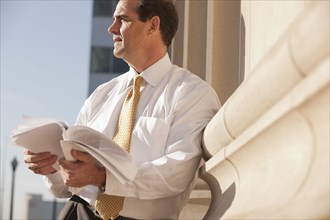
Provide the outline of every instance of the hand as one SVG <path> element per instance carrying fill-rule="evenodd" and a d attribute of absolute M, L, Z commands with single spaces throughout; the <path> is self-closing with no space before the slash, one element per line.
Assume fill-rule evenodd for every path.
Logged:
<path fill-rule="evenodd" d="M 61 167 L 61 172 L 63 180 L 66 186 L 77 187 L 82 187 L 86 185 L 95 185 L 99 187 L 104 185 L 106 179 L 106 175 L 105 168 L 100 166 L 92 156 L 85 152 L 78 151 L 73 149 L 71 152 L 72 156 L 78 161 L 70 161 L 63 159 L 59 159 L 59 163 Z"/>
<path fill-rule="evenodd" d="M 36 174 L 47 175 L 56 172 L 56 169 L 52 166 L 57 160 L 57 156 L 52 154 L 48 152 L 36 153 L 34 153 L 26 149 L 24 152 L 25 156 L 24 157 L 24 161 L 27 165 L 29 169 L 33 171 Z"/>

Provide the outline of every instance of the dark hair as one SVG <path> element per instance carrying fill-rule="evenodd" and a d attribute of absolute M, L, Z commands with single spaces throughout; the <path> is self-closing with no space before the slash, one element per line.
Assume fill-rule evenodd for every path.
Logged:
<path fill-rule="evenodd" d="M 154 16 L 158 16 L 160 19 L 160 29 L 163 41 L 167 47 L 170 46 L 171 43 L 178 28 L 178 15 L 175 7 L 172 1 L 173 0 L 139 0 L 140 4 L 138 7 L 137 12 L 139 19 L 143 22 L 147 21 L 146 20 L 150 19 Z"/>

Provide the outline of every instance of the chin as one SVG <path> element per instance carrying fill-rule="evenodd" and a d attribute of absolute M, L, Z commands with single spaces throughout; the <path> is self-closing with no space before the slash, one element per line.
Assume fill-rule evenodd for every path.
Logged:
<path fill-rule="evenodd" d="M 119 51 L 115 49 L 113 52 L 113 53 L 116 58 L 123 59 L 123 54 Z"/>

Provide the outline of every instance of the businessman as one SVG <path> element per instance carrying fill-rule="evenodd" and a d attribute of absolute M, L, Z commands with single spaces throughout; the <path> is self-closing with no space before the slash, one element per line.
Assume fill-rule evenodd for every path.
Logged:
<path fill-rule="evenodd" d="M 60 219 L 178 219 L 181 211 L 188 199 L 196 178 L 196 171 L 200 163 L 202 151 L 201 146 L 202 131 L 221 106 L 215 91 L 207 83 L 188 71 L 173 64 L 170 59 L 167 50 L 170 45 L 178 27 L 178 17 L 174 4 L 169 0 L 119 0 L 113 16 L 114 20 L 108 31 L 112 36 L 114 43 L 114 55 L 124 60 L 130 67 L 128 72 L 114 79 L 99 86 L 85 102 L 77 118 L 76 124 L 90 127 L 108 136 L 131 155 L 132 162 L 137 168 L 137 172 L 133 181 L 124 183 L 118 180 L 112 172 L 99 165 L 89 154 L 77 151 L 71 152 L 76 161 L 70 161 L 54 156 L 47 152 L 41 153 L 26 152 L 24 161 L 33 172 L 43 175 L 47 185 L 53 195 L 63 198 L 71 198 L 60 214 Z M 82 190 L 75 194 L 70 191 L 70 187 L 82 187 Z M 62 171 L 57 171 L 51 166 L 58 161 Z"/>

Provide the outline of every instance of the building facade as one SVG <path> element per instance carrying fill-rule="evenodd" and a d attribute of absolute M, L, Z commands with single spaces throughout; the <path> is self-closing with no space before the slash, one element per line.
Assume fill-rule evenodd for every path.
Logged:
<path fill-rule="evenodd" d="M 66 202 L 62 202 L 55 200 L 51 201 L 47 201 L 43 200 L 42 195 L 36 194 L 27 194 L 26 197 L 26 219 L 35 220 L 39 220 L 37 219 L 43 220 L 47 220 L 56 219 L 64 205 L 66 204 Z"/>
<path fill-rule="evenodd" d="M 93 3 L 92 33 L 91 41 L 90 64 L 89 90 L 89 94 L 93 92 L 98 85 L 107 81 L 125 72 L 129 69 L 127 64 L 123 61 L 114 57 L 113 52 L 113 46 L 114 48 L 112 37 L 108 32 L 108 28 L 113 22 L 112 16 L 116 6 L 116 1 L 102 0 L 95 0 Z"/>
<path fill-rule="evenodd" d="M 252 0 L 236 1 L 184 1 L 177 0 L 176 4 L 181 18 L 181 26 L 172 48 L 173 61 L 202 77 L 215 88 L 223 105 L 220 110 L 205 129 L 203 143 L 206 163 L 200 170 L 200 177 L 207 182 L 211 191 L 211 202 L 206 213 L 202 214 L 202 219 L 328 219 L 330 215 L 329 188 L 329 83 L 329 26 L 329 16 L 330 12 L 329 1 L 256 1 Z"/>

